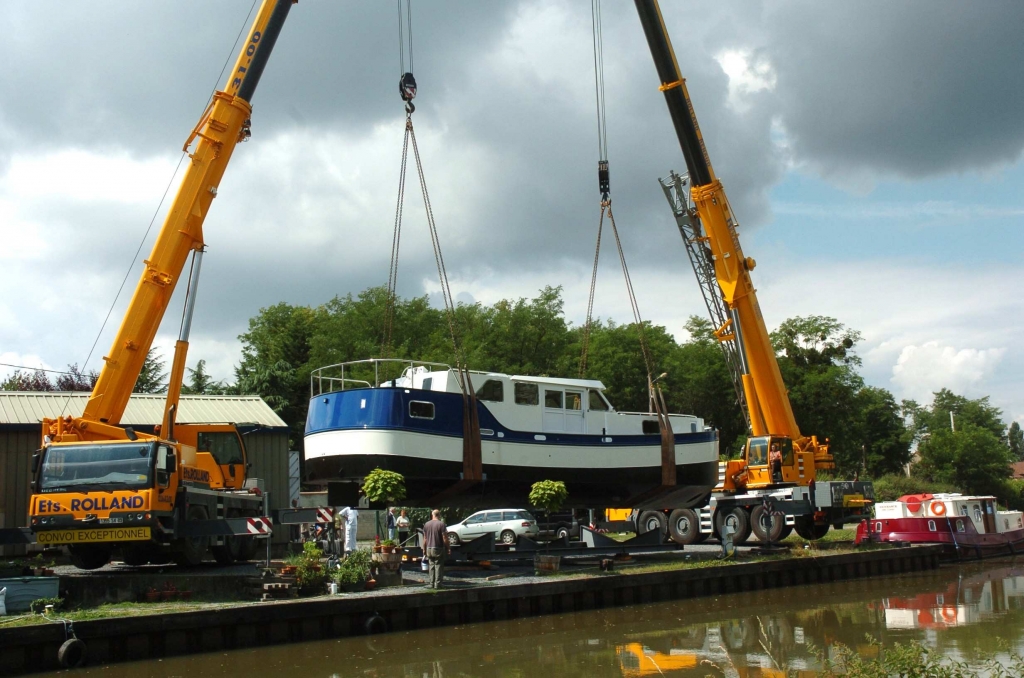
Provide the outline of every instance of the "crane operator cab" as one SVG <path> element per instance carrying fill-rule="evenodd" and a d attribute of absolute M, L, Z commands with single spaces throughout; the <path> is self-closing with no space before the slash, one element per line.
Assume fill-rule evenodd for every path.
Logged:
<path fill-rule="evenodd" d="M 759 487 L 797 482 L 795 471 L 793 442 L 789 437 L 779 436 L 757 436 L 748 439 L 745 451 L 746 465 L 746 486 L 751 487 Z"/>

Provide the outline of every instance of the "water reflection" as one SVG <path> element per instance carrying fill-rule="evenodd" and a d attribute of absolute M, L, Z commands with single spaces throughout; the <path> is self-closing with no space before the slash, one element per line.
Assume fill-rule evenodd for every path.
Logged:
<path fill-rule="evenodd" d="M 550 676 L 603 676 L 629 678 L 660 675 L 691 677 L 711 675 L 741 678 L 796 676 L 808 678 L 819 674 L 822 652 L 831 655 L 839 642 L 868 658 L 879 650 L 869 639 L 885 644 L 918 640 L 938 651 L 971 661 L 977 652 L 996 652 L 1006 640 L 1024 647 L 1024 568 L 1003 562 L 883 578 L 501 622 L 267 648 L 90 669 L 80 675 L 102 672 L 105 677 L 258 675 L 299 677 L 442 678 L 457 676 L 515 677 Z"/>

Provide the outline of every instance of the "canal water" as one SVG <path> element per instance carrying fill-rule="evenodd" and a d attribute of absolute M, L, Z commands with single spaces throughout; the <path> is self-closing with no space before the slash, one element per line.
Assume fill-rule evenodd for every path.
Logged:
<path fill-rule="evenodd" d="M 1024 561 L 989 562 L 921 573 L 515 620 L 298 644 L 91 668 L 73 674 L 109 678 L 248 676 L 300 678 L 370 677 L 439 678 L 462 676 L 503 677 L 561 677 L 722 676 L 745 678 L 793 675 L 809 678 L 817 675 L 823 656 L 842 644 L 867 657 L 876 656 L 878 646 L 917 641 L 941 654 L 974 664 L 1009 647 L 1024 651 Z"/>

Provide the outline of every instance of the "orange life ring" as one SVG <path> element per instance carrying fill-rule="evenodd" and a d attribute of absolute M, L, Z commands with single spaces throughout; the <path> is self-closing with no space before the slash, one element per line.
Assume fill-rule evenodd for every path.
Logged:
<path fill-rule="evenodd" d="M 941 613 L 942 617 L 945 622 L 950 623 L 955 622 L 957 618 L 957 613 L 955 608 L 949 605 L 941 607 Z"/>
<path fill-rule="evenodd" d="M 931 509 L 934 515 L 941 516 L 945 514 L 946 509 L 944 503 L 940 502 L 933 502 L 931 505 Z"/>

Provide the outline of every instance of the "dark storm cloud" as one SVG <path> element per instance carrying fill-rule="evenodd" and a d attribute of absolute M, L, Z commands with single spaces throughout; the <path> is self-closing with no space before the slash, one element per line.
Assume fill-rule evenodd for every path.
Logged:
<path fill-rule="evenodd" d="M 764 29 L 766 49 L 779 77 L 775 100 L 797 157 L 819 167 L 826 175 L 857 171 L 915 177 L 980 170 L 1017 160 L 1024 146 L 1024 41 L 1020 38 L 1024 19 L 1024 4 L 1017 2 L 964 3 L 920 1 L 901 2 L 822 3 L 803 1 L 774 5 Z"/>

